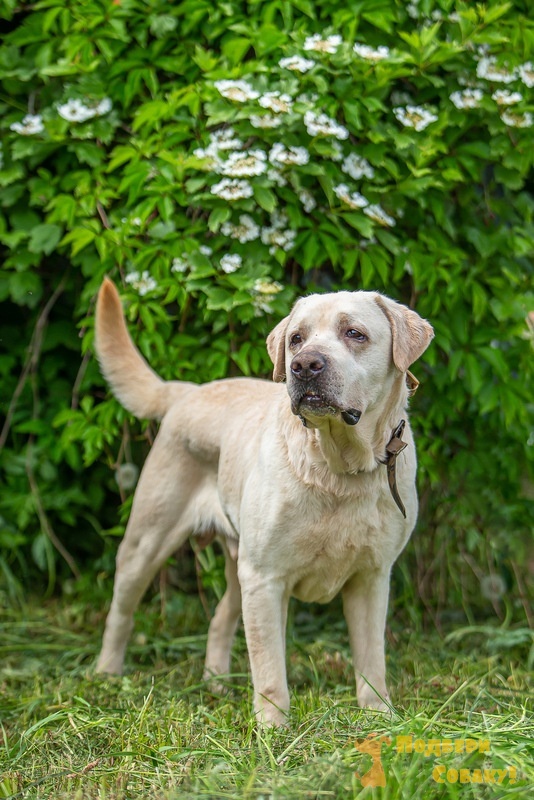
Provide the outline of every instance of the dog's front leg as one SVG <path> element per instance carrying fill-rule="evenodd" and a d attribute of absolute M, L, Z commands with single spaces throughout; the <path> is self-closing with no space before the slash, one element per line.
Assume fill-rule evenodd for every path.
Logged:
<path fill-rule="evenodd" d="M 242 611 L 254 689 L 254 710 L 258 720 L 262 724 L 277 726 L 286 724 L 289 707 L 289 693 L 287 685 L 285 658 L 285 636 L 287 616 L 288 596 L 283 581 L 267 576 L 239 557 L 239 578 L 242 594 Z"/>
<path fill-rule="evenodd" d="M 348 628 L 356 681 L 358 702 L 360 706 L 384 711 L 388 710 L 389 697 L 386 686 L 384 642 L 385 627 L 389 590 L 389 570 L 357 574 L 352 577 L 343 588 L 343 606 Z"/>

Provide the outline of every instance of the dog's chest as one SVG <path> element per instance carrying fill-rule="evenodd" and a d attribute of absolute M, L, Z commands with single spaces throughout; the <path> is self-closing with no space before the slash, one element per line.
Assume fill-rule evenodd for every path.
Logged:
<path fill-rule="evenodd" d="M 287 563 L 292 565 L 289 572 L 291 593 L 299 599 L 311 602 L 328 602 L 336 595 L 351 576 L 358 572 L 380 569 L 386 556 L 388 560 L 390 545 L 387 534 L 381 529 L 379 516 L 375 509 L 368 508 L 365 517 L 357 511 L 344 509 L 337 511 L 331 510 L 313 523 L 301 527 L 297 524 L 293 529 L 292 545 L 289 549 Z"/>

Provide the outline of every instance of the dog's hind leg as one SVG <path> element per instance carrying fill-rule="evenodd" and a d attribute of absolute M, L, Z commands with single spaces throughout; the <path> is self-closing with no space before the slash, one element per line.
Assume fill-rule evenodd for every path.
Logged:
<path fill-rule="evenodd" d="M 139 482 L 126 532 L 118 553 L 113 598 L 107 619 L 102 648 L 97 665 L 97 671 L 120 674 L 122 670 L 125 651 L 133 625 L 133 615 L 142 597 L 151 581 L 165 562 L 187 539 L 195 523 L 195 506 L 198 495 L 198 486 L 201 480 L 198 465 L 189 457 L 169 447 L 168 438 L 162 429 L 148 457 Z"/>
<path fill-rule="evenodd" d="M 237 571 L 237 558 L 233 556 L 227 545 L 221 541 L 221 545 L 224 551 L 225 563 L 226 590 L 217 607 L 209 627 L 204 674 L 206 680 L 229 673 L 232 642 L 238 625 L 241 613 L 241 591 Z"/>

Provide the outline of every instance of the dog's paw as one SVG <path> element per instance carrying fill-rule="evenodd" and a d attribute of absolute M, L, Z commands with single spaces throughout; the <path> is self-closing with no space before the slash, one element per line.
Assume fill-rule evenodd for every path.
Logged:
<path fill-rule="evenodd" d="M 373 710 L 385 713 L 392 713 L 393 708 L 388 694 L 384 692 L 384 695 L 380 696 L 374 691 L 369 688 L 368 691 L 361 693 L 358 697 L 359 706 L 363 709 Z"/>

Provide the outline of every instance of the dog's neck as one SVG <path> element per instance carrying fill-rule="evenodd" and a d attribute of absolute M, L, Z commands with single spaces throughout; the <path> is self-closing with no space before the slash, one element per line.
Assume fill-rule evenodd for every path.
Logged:
<path fill-rule="evenodd" d="M 347 479 L 357 474 L 374 472 L 384 461 L 387 446 L 395 429 L 404 415 L 408 399 L 408 391 L 404 374 L 399 374 L 394 380 L 392 388 L 385 400 L 364 412 L 358 424 L 353 426 L 347 425 L 340 417 L 326 417 L 315 420 L 314 427 L 305 427 L 297 417 L 286 418 L 286 438 L 296 436 L 303 439 L 303 448 L 288 448 L 288 457 L 296 474 L 304 483 L 323 487 L 330 486 L 333 491 L 341 491 L 347 484 Z"/>

